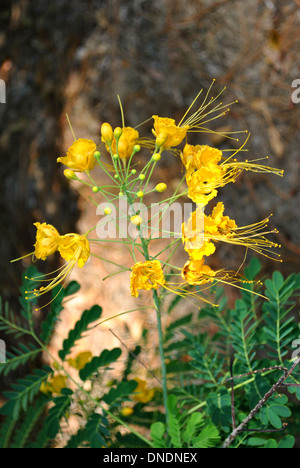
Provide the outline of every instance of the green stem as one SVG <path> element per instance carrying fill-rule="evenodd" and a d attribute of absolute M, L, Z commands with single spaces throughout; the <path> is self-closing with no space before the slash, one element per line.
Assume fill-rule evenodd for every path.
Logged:
<path fill-rule="evenodd" d="M 163 335 L 161 319 L 160 302 L 159 297 L 156 290 L 153 290 L 153 299 L 156 312 L 157 319 L 157 323 L 159 342 L 159 350 L 161 363 L 162 377 L 163 400 L 164 402 L 166 423 L 168 426 L 168 413 L 167 400 L 168 396 L 167 387 L 167 376 L 163 345 Z M 148 248 L 148 244 L 142 236 L 140 236 L 141 243 L 143 251 L 144 256 L 147 261 L 150 259 L 149 254 Z M 125 191 L 129 204 L 133 204 L 130 195 Z"/>
<path fill-rule="evenodd" d="M 153 299 L 156 311 L 159 342 L 159 350 L 161 363 L 162 377 L 163 400 L 164 401 L 165 413 L 166 423 L 168 426 L 168 419 L 169 421 L 168 413 L 167 398 L 168 400 L 167 380 L 167 376 L 165 360 L 163 344 L 163 335 L 161 319 L 160 303 L 158 295 L 156 290 L 153 290 Z"/>

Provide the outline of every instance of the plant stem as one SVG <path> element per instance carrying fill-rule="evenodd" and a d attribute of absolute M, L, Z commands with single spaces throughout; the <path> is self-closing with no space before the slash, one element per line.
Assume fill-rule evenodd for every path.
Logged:
<path fill-rule="evenodd" d="M 168 397 L 167 384 L 167 376 L 163 344 L 163 335 L 161 319 L 160 305 L 160 301 L 156 290 L 153 290 L 153 299 L 156 311 L 157 319 L 157 323 L 159 342 L 159 350 L 161 363 L 162 377 L 163 400 L 164 401 L 165 413 L 166 423 L 168 426 L 168 410 L 167 401 Z"/>

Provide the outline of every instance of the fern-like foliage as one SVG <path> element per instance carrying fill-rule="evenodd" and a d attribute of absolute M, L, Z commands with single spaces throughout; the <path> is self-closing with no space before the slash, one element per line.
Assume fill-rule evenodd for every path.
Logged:
<path fill-rule="evenodd" d="M 3 392 L 4 397 L 8 400 L 2 407 L 0 412 L 4 415 L 11 416 L 15 421 L 19 417 L 21 410 L 27 411 L 28 406 L 33 403 L 34 398 L 39 392 L 42 383 L 46 381 L 48 377 L 52 372 L 52 369 L 45 366 L 43 369 L 35 369 L 33 373 L 24 378 L 18 380 L 17 383 L 12 385 L 12 389 L 8 391 Z"/>
<path fill-rule="evenodd" d="M 24 365 L 35 369 L 25 377 L 14 381 L 9 390 L 2 393 L 6 403 L 1 407 L 4 422 L 0 426 L 0 448 L 40 448 L 54 446 L 59 433 L 67 448 L 135 447 L 174 448 L 219 448 L 232 429 L 233 406 L 236 424 L 242 421 L 282 374 L 284 368 L 289 367 L 294 345 L 299 339 L 299 311 L 295 308 L 300 288 L 300 274 L 295 274 L 285 278 L 278 271 L 269 279 L 252 284 L 246 283 L 235 303 L 229 307 L 225 289 L 214 283 L 211 289 L 220 307 L 205 306 L 198 312 L 191 312 L 179 317 L 173 312 L 180 307 L 182 298 L 178 295 L 167 305 L 168 323 L 164 335 L 164 339 L 169 391 L 167 425 L 161 409 L 162 393 L 157 383 L 160 374 L 150 363 L 146 364 L 148 375 L 156 376 L 155 391 L 149 391 L 148 382 L 145 383 L 149 397 L 139 401 L 135 394 L 137 383 L 135 373 L 143 356 L 143 344 L 137 345 L 125 360 L 123 376 L 108 383 L 107 378 L 112 367 L 121 356 L 121 348 L 99 349 L 99 355 L 91 356 L 88 362 L 70 371 L 71 361 L 68 356 L 76 350 L 77 342 L 87 334 L 101 316 L 102 308 L 97 305 L 85 311 L 72 329 L 68 331 L 57 359 L 52 356 L 48 346 L 66 299 L 79 290 L 78 283 L 72 282 L 64 288 L 54 290 L 50 307 L 41 325 L 41 332 L 37 335 L 32 312 L 37 298 L 25 299 L 26 291 L 39 283 L 39 274 L 34 266 L 23 276 L 19 314 L 12 313 L 8 304 L 0 304 L 0 332 L 13 334 L 17 338 L 22 337 L 14 347 L 7 351 L 7 361 L 0 365 L 0 378 L 5 378 Z M 300 382 L 296 371 L 285 381 L 296 386 L 288 387 L 284 395 L 273 394 L 247 425 L 248 432 L 240 434 L 233 443 L 233 447 L 290 448 L 294 446 L 299 420 L 295 405 L 288 396 L 291 392 L 300 402 Z M 261 272 L 261 264 L 254 258 L 245 270 L 245 277 L 254 281 Z M 147 441 L 136 433 L 125 433 L 119 428 L 123 417 L 126 427 L 142 427 L 142 433 L 148 430 L 152 439 Z M 66 437 L 65 430 L 71 413 L 80 419 L 80 427 L 76 434 Z M 36 359 L 42 352 L 48 355 L 49 365 L 35 370 Z M 290 422 L 287 433 L 282 433 L 286 422 Z M 146 345 L 148 333 L 144 330 L 143 339 Z M 266 434 L 270 429 L 279 433 Z"/>
<path fill-rule="evenodd" d="M 95 305 L 91 309 L 84 311 L 80 319 L 76 323 L 73 329 L 69 333 L 68 337 L 63 343 L 63 349 L 59 351 L 59 356 L 63 361 L 69 355 L 76 342 L 82 337 L 83 333 L 87 331 L 90 324 L 94 322 L 100 318 L 102 313 L 102 307 Z"/>
<path fill-rule="evenodd" d="M 169 395 L 168 400 L 168 429 L 163 423 L 159 422 L 152 424 L 151 429 L 151 435 L 155 448 L 211 448 L 217 446 L 220 440 L 220 436 L 217 428 L 199 412 L 190 414 L 184 409 L 178 405 L 178 401 L 176 395 Z"/>

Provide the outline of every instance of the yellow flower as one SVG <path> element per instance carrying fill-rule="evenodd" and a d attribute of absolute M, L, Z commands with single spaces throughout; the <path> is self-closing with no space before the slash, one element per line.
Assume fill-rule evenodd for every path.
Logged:
<path fill-rule="evenodd" d="M 181 276 L 184 280 L 184 283 L 188 284 L 192 286 L 200 286 L 215 282 L 219 282 L 224 284 L 228 284 L 235 285 L 235 283 L 246 283 L 250 284 L 254 282 L 246 279 L 237 273 L 233 271 L 227 271 L 222 269 L 215 271 L 211 269 L 207 264 L 206 266 L 204 258 L 199 260 L 190 258 L 183 267 Z M 203 298 L 202 299 L 214 306 L 214 304 L 209 302 L 207 299 Z M 240 286 L 235 286 L 241 289 L 244 288 Z M 189 294 L 193 295 L 192 293 Z"/>
<path fill-rule="evenodd" d="M 191 215 L 187 223 L 183 223 L 182 227 L 184 247 L 192 260 L 200 260 L 205 256 L 210 256 L 215 252 L 216 248 L 212 241 L 212 240 L 217 241 L 234 235 L 234 231 L 237 227 L 235 221 L 224 215 L 224 204 L 220 201 L 212 211 L 212 215 L 208 216 L 204 215 L 202 209 L 198 208 Z M 197 229 L 197 223 L 199 224 Z"/>
<path fill-rule="evenodd" d="M 42 224 L 38 222 L 33 224 L 37 227 L 36 242 L 34 246 L 36 251 L 34 253 L 37 259 L 45 260 L 49 256 L 56 252 L 58 247 L 57 240 L 59 238 L 59 234 L 57 230 L 50 224 L 42 223 Z"/>
<path fill-rule="evenodd" d="M 122 159 L 129 159 L 132 154 L 139 138 L 139 134 L 138 131 L 131 127 L 123 127 L 121 135 L 118 141 L 118 146 L 114 135 L 110 145 L 109 146 L 102 136 L 102 141 L 106 142 L 106 147 L 109 152 L 111 150 L 113 154 L 117 154 Z"/>
<path fill-rule="evenodd" d="M 41 386 L 40 387 L 40 391 L 45 394 L 53 393 L 58 394 L 60 394 L 62 389 L 67 387 L 67 379 L 66 375 L 58 374 L 48 381 L 46 382 L 42 382 Z"/>
<path fill-rule="evenodd" d="M 90 362 L 93 356 L 91 352 L 89 351 L 85 351 L 80 353 L 74 358 L 69 358 L 68 361 L 69 365 L 74 368 L 78 370 L 79 370 L 83 369 L 88 362 Z"/>
<path fill-rule="evenodd" d="M 198 204 L 205 206 L 212 199 L 217 196 L 217 188 L 224 185 L 223 178 L 224 171 L 221 167 L 217 165 L 213 165 L 212 167 L 207 167 L 203 166 L 202 168 L 195 171 L 188 171 L 186 175 L 186 180 L 188 187 L 188 195 L 191 200 Z M 188 169 L 190 164 L 188 163 Z"/>
<path fill-rule="evenodd" d="M 222 159 L 222 152 L 218 149 L 205 145 L 195 145 L 186 144 L 181 154 L 181 158 L 183 163 L 185 167 L 189 166 L 189 170 L 195 170 L 200 169 L 203 167 L 209 167 L 217 165 Z"/>
<path fill-rule="evenodd" d="M 153 399 L 156 390 L 147 388 L 147 384 L 144 380 L 137 378 L 133 379 L 138 383 L 138 385 L 135 390 L 135 394 L 133 397 L 134 400 L 143 403 L 147 403 Z"/>
<path fill-rule="evenodd" d="M 32 278 L 27 278 L 36 281 L 40 280 L 47 284 L 47 286 L 42 286 L 38 289 L 35 289 L 31 291 L 26 291 L 27 299 L 32 299 L 33 297 L 37 297 L 47 293 L 63 282 L 67 280 L 69 276 L 76 264 L 78 267 L 82 268 L 90 256 L 90 247 L 86 236 L 71 233 L 63 236 L 58 236 L 55 240 L 57 249 L 60 253 L 61 257 L 65 259 L 67 263 L 48 275 L 43 275 Z"/>
<path fill-rule="evenodd" d="M 58 241 L 58 249 L 61 255 L 67 262 L 77 263 L 78 267 L 82 268 L 90 256 L 90 246 L 86 236 L 77 234 L 67 234 L 59 237 Z"/>
<path fill-rule="evenodd" d="M 231 156 L 225 158 L 220 150 L 206 145 L 195 145 L 186 144 L 181 154 L 181 158 L 186 170 L 186 180 L 188 187 L 188 196 L 196 203 L 205 205 L 217 195 L 217 189 L 224 186 L 229 183 L 234 182 L 237 178 L 244 170 L 249 171 L 265 173 L 273 173 L 282 176 L 283 171 L 279 169 L 257 164 L 256 160 L 240 162 L 233 158 L 237 153 L 243 149 L 247 141 L 247 139 L 239 149 L 234 152 Z"/>
<path fill-rule="evenodd" d="M 220 201 L 214 208 L 211 216 L 205 216 L 204 225 L 205 233 L 208 237 L 209 235 L 220 236 L 230 236 L 233 230 L 237 228 L 236 222 L 228 217 L 223 215 L 224 211 L 224 204 Z"/>
<path fill-rule="evenodd" d="M 156 260 L 141 262 L 137 262 L 132 268 L 130 286 L 132 296 L 138 297 L 138 290 L 145 290 L 156 289 L 160 286 L 162 286 L 165 284 L 165 280 L 160 261 Z"/>
<path fill-rule="evenodd" d="M 165 117 L 160 117 L 156 115 L 153 115 L 154 123 L 154 128 L 152 131 L 157 140 L 158 146 L 162 146 L 166 149 L 174 147 L 179 145 L 183 140 L 186 136 L 189 126 L 177 126 L 174 119 L 169 118 Z"/>
<path fill-rule="evenodd" d="M 96 161 L 94 156 L 97 146 L 92 140 L 82 139 L 77 139 L 68 150 L 66 157 L 59 157 L 56 161 L 65 165 L 70 169 L 76 172 L 83 172 L 92 170 L 94 168 Z"/>
<path fill-rule="evenodd" d="M 121 410 L 121 412 L 122 416 L 127 417 L 131 416 L 134 413 L 134 409 L 130 407 L 123 407 Z"/>
<path fill-rule="evenodd" d="M 193 260 L 189 259 L 184 266 L 182 272 L 182 277 L 188 284 L 193 285 L 202 285 L 214 281 L 214 277 L 216 276 L 216 272 L 214 271 L 208 266 L 204 264 L 204 259 L 197 260 Z"/>

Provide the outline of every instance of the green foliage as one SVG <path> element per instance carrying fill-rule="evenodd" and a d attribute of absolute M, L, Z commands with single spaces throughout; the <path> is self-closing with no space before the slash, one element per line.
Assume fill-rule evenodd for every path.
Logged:
<path fill-rule="evenodd" d="M 68 338 L 63 342 L 63 349 L 59 353 L 59 357 L 63 360 L 70 354 L 71 350 L 75 345 L 76 341 L 77 341 L 82 337 L 83 333 L 87 331 L 89 325 L 100 318 L 102 313 L 102 307 L 95 305 L 89 310 L 84 311 L 79 321 L 76 323 L 74 329 L 70 330 Z"/>
<path fill-rule="evenodd" d="M 8 400 L 1 408 L 1 414 L 5 415 L 10 416 L 15 420 L 19 418 L 20 413 L 22 409 L 26 412 L 28 407 L 28 405 L 32 403 L 35 397 L 39 392 L 42 383 L 46 381 L 48 377 L 53 371 L 49 368 L 45 367 L 44 369 L 35 369 L 32 374 L 22 379 L 18 379 L 17 383 L 12 385 L 12 390 L 3 392 L 4 397 Z"/>
<path fill-rule="evenodd" d="M 177 397 L 174 395 L 169 395 L 168 400 L 168 411 L 169 417 L 167 430 L 165 424 L 158 422 L 151 425 L 151 435 L 155 448 L 211 448 L 216 446 L 220 440 L 218 429 L 213 425 L 209 419 L 206 421 L 202 413 L 195 413 L 189 414 L 189 411 L 179 406 Z M 167 441 L 168 437 L 170 439 L 169 444 Z"/>
<path fill-rule="evenodd" d="M 181 405 L 199 409 L 219 431 L 220 436 L 224 440 L 232 430 L 232 410 L 230 376 L 230 357 L 234 357 L 233 367 L 234 383 L 234 408 L 237 425 L 242 421 L 275 383 L 283 373 L 282 367 L 290 368 L 293 343 L 299 342 L 299 313 L 295 307 L 300 288 L 300 275 L 294 274 L 285 279 L 280 272 L 275 272 L 271 279 L 267 279 L 262 283 L 246 284 L 233 308 L 228 307 L 227 300 L 223 288 L 217 285 L 213 286 L 219 307 L 206 306 L 199 313 L 198 320 L 185 316 L 182 323 L 177 319 L 178 328 L 172 323 L 170 333 L 167 329 L 165 348 L 169 363 L 168 367 L 169 379 L 173 381 L 174 391 Z M 257 446 L 270 445 L 278 448 L 282 439 L 282 445 L 292 446 L 295 442 L 295 429 L 291 427 L 289 436 L 284 433 L 290 429 L 284 425 L 293 416 L 295 405 L 287 396 L 275 393 L 262 407 L 246 428 L 257 432 L 257 437 L 253 437 L 251 431 L 241 433 L 233 443 L 235 447 L 254 446 L 258 439 L 260 429 L 267 434 Z M 261 271 L 261 264 L 257 259 L 253 259 L 245 270 L 246 278 L 254 280 Z M 298 376 L 295 371 L 285 382 L 299 385 Z M 294 393 L 300 401 L 300 387 L 288 387 L 288 393 Z M 179 443 L 178 434 L 178 427 L 174 426 L 173 441 Z M 208 319 L 213 335 L 204 329 Z M 190 357 L 184 364 L 178 364 L 186 354 Z M 282 432 L 268 434 L 268 430 L 272 431 L 277 430 Z M 153 440 L 157 443 L 153 430 Z M 297 418 L 296 427 L 300 423 Z"/>
<path fill-rule="evenodd" d="M 69 389 L 65 388 L 61 391 L 62 395 L 53 399 L 53 403 L 54 401 L 54 406 L 50 408 L 48 415 L 45 421 L 47 428 L 47 434 L 50 439 L 54 439 L 58 433 L 60 428 L 60 422 L 62 418 L 66 415 L 67 411 L 71 405 L 73 392 Z"/>
<path fill-rule="evenodd" d="M 88 363 L 87 363 L 83 369 L 81 369 L 79 374 L 81 379 L 85 381 L 90 377 L 101 367 L 108 366 L 108 365 L 117 361 L 121 354 L 121 348 L 115 348 L 112 350 L 104 350 L 99 357 L 95 357 Z"/>
<path fill-rule="evenodd" d="M 94 356 L 78 373 L 77 383 L 69 373 L 68 357 L 78 341 L 89 330 L 89 326 L 101 317 L 102 310 L 100 306 L 96 305 L 84 312 L 64 341 L 57 360 L 49 355 L 52 365 L 36 368 L 24 378 L 20 378 L 7 390 L 2 393 L 6 401 L 0 412 L 5 417 L 0 427 L 0 448 L 41 448 L 51 446 L 57 435 L 63 431 L 64 423 L 76 407 L 76 414 L 86 421 L 84 426 L 66 442 L 66 447 L 81 446 L 95 448 L 106 446 L 106 439 L 110 439 L 109 422 L 104 411 L 99 415 L 99 408 L 105 405 L 110 415 L 119 413 L 120 405 L 129 400 L 137 385 L 136 381 L 125 380 L 120 382 L 114 382 L 107 392 L 107 383 L 103 384 L 106 374 L 121 355 L 121 350 L 117 348 L 110 350 L 104 349 L 99 356 Z M 78 291 L 79 285 L 74 280 L 64 288 L 55 288 L 52 293 L 51 307 L 41 325 L 41 334 L 37 335 L 33 326 L 33 307 L 37 306 L 35 297 L 26 300 L 28 290 L 38 286 L 39 274 L 35 267 L 30 267 L 23 276 L 20 301 L 21 309 L 19 315 L 12 313 L 7 304 L 1 305 L 0 330 L 6 333 L 14 333 L 16 337 L 29 337 L 33 341 L 25 344 L 20 341 L 17 346 L 7 351 L 6 362 L 0 365 L 0 374 L 2 379 L 21 367 L 35 360 L 42 352 L 49 353 L 47 347 L 63 307 L 63 303 L 66 298 Z M 97 397 L 90 398 L 90 393 L 84 389 L 83 384 L 89 380 L 92 385 L 101 385 L 96 393 Z M 71 388 L 74 383 L 76 388 Z"/>
<path fill-rule="evenodd" d="M 0 364 L 0 375 L 6 376 L 11 372 L 17 369 L 20 365 L 24 365 L 29 361 L 35 358 L 41 351 L 41 349 L 30 343 L 26 346 L 25 344 L 19 343 L 19 349 L 13 347 L 11 351 L 7 351 L 7 362 Z"/>
<path fill-rule="evenodd" d="M 143 403 L 136 396 L 137 381 L 133 380 L 138 374 L 143 356 L 143 348 L 148 346 L 148 330 L 144 330 L 142 339 L 122 362 L 123 372 L 119 380 L 110 378 L 112 369 L 121 356 L 121 348 L 99 349 L 99 355 L 94 356 L 81 368 L 70 371 L 70 354 L 76 353 L 77 342 L 83 338 L 101 317 L 102 309 L 97 305 L 84 311 L 72 329 L 68 330 L 57 359 L 51 355 L 47 347 L 64 306 L 64 301 L 79 289 L 78 283 L 72 282 L 67 286 L 53 291 L 51 304 L 44 317 L 39 336 L 35 330 L 32 311 L 36 304 L 36 299 L 25 300 L 26 291 L 38 284 L 38 271 L 32 266 L 23 276 L 20 301 L 20 311 L 18 315 L 11 311 L 9 305 L 0 303 L 0 332 L 14 334 L 19 343 L 7 351 L 7 361 L 0 365 L 0 379 L 13 376 L 15 372 L 26 367 L 26 377 L 14 379 L 12 385 L 2 393 L 6 401 L 1 410 L 4 419 L 0 425 L 0 448 L 47 448 L 55 445 L 58 435 L 66 448 L 136 447 L 173 448 L 220 448 L 232 430 L 233 401 L 236 425 L 239 425 L 291 364 L 291 356 L 299 340 L 298 312 L 295 306 L 300 288 L 300 275 L 294 274 L 285 279 L 279 271 L 260 283 L 245 284 L 234 304 L 229 307 L 225 289 L 213 283 L 214 298 L 220 307 L 206 305 L 197 313 L 190 312 L 178 318 L 182 298 L 178 296 L 166 305 L 168 326 L 164 329 L 164 347 L 167 365 L 169 391 L 168 406 L 168 425 L 162 412 L 162 394 L 160 386 L 146 382 L 147 388 L 156 387 L 150 398 Z M 294 372 L 285 382 L 297 386 L 285 387 L 284 394 L 274 393 L 247 424 L 247 430 L 238 435 L 230 447 L 261 448 L 293 448 L 295 443 L 295 435 L 299 432 L 300 416 L 297 405 L 300 395 L 298 373 Z M 245 270 L 246 277 L 253 281 L 261 272 L 261 263 L 254 258 Z M 71 415 L 77 418 L 80 427 L 75 434 L 68 434 L 68 420 Z M 36 368 L 37 358 L 41 358 L 43 352 L 48 355 L 49 365 Z M 153 375 L 160 376 L 160 369 L 155 369 L 149 361 L 145 365 Z M 230 361 L 232 365 L 234 393 L 232 397 Z"/>

